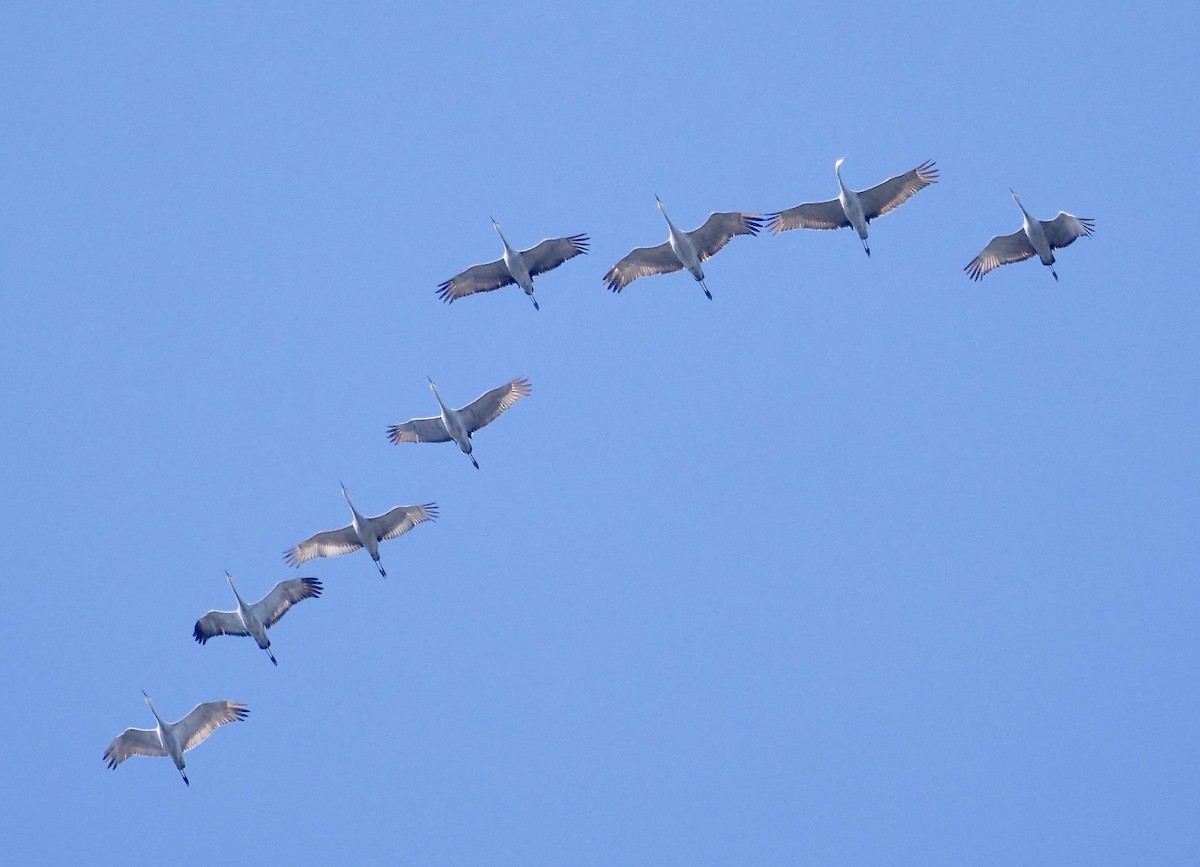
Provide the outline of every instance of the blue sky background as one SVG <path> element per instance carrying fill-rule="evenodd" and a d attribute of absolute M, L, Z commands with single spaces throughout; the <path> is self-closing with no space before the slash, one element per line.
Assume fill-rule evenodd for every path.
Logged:
<path fill-rule="evenodd" d="M 1199 859 L 1197 434 L 1200 303 L 1193 273 L 1197 12 L 1186 4 L 803 4 L 538 4 L 413 8 L 406 4 L 61 4 L 9 6 L 0 29 L 0 362 L 8 385 L 0 437 L 8 563 L 0 836 L 13 863 L 202 863 L 216 851 L 277 862 L 765 864 L 1183 864 Z M 836 195 L 833 160 L 846 154 L 845 177 L 858 189 L 936 158 L 944 180 L 872 226 L 870 260 L 850 231 L 738 238 L 707 267 L 712 303 L 685 274 L 642 279 L 614 297 L 600 278 L 629 249 L 666 240 L 654 194 L 688 230 L 714 210 L 772 211 Z M 248 702 L 252 715 L 189 753 L 190 790 L 166 760 L 133 759 L 110 773 L 100 754 L 124 727 L 150 725 L 143 687 L 170 719 L 211 698 Z M 436 284 L 501 252 L 489 215 L 523 248 L 549 236 L 589 232 L 593 252 L 539 279 L 540 313 L 514 288 L 444 306 Z M 435 409 L 426 374 L 458 405 L 518 374 L 530 377 L 534 394 L 476 437 L 477 473 L 453 446 L 389 446 L 385 426 Z M 283 549 L 348 520 L 339 480 L 365 512 L 436 500 L 443 518 L 383 547 L 386 581 L 362 554 L 285 569 Z M 196 616 L 231 604 L 224 569 L 255 598 L 286 576 L 319 575 L 327 593 L 296 608 L 272 633 L 278 669 L 248 640 L 191 641 Z M 1036 262 L 1006 266 L 973 285 L 961 270 L 991 237 L 1020 227 L 1009 186 L 1043 219 L 1063 210 L 1095 218 L 1098 232 L 1061 253 L 1058 284 Z"/>

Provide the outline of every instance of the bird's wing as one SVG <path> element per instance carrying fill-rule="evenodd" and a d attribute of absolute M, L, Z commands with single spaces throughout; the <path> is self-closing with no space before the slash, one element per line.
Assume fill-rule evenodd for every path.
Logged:
<path fill-rule="evenodd" d="M 318 533 L 284 553 L 285 562 L 290 566 L 297 566 L 313 558 L 339 556 L 358 550 L 361 546 L 352 525 L 340 529 Z"/>
<path fill-rule="evenodd" d="M 401 506 L 393 508 L 384 514 L 370 519 L 371 526 L 378 535 L 381 541 L 385 541 L 396 538 L 412 529 L 416 524 L 436 519 L 438 515 L 438 508 L 435 502 L 421 505 Z"/>
<path fill-rule="evenodd" d="M 626 286 L 640 277 L 669 273 L 680 270 L 683 266 L 670 247 L 669 241 L 654 247 L 636 248 L 616 263 L 603 278 L 608 289 L 618 293 Z"/>
<path fill-rule="evenodd" d="M 769 230 L 774 236 L 784 231 L 800 228 L 813 229 L 835 229 L 850 226 L 839 199 L 829 201 L 814 203 L 805 203 L 783 211 L 767 215 L 766 223 Z"/>
<path fill-rule="evenodd" d="M 938 171 L 933 161 L 927 161 L 915 169 L 887 180 L 858 194 L 866 221 L 870 221 L 895 209 L 921 190 L 938 181 Z"/>
<path fill-rule="evenodd" d="M 1090 218 L 1080 218 L 1065 212 L 1059 212 L 1055 219 L 1048 221 L 1041 221 L 1048 242 L 1053 249 L 1066 247 L 1079 237 L 1092 235 L 1094 231 L 1094 220 Z"/>
<path fill-rule="evenodd" d="M 320 597 L 323 587 L 318 578 L 304 577 L 281 581 L 262 599 L 250 606 L 255 616 L 268 628 L 278 622 L 291 606 L 305 599 Z"/>
<path fill-rule="evenodd" d="M 183 751 L 190 750 L 208 738 L 211 733 L 224 724 L 245 719 L 249 712 L 244 704 L 224 700 L 203 703 L 199 704 L 186 716 L 176 724 L 179 739 Z"/>
<path fill-rule="evenodd" d="M 432 418 L 416 418 L 400 424 L 389 426 L 388 431 L 388 438 L 391 443 L 396 444 L 411 442 L 448 442 L 451 438 L 440 415 Z"/>
<path fill-rule="evenodd" d="M 203 644 L 210 638 L 221 635 L 233 635 L 242 636 L 250 635 L 237 611 L 210 611 L 199 619 L 195 624 L 193 635 L 196 641 Z"/>
<path fill-rule="evenodd" d="M 1025 260 L 1036 254 L 1023 229 L 1009 235 L 996 236 L 988 244 L 964 269 L 972 280 L 981 280 L 983 275 L 1002 265 Z"/>
<path fill-rule="evenodd" d="M 163 748 L 156 730 L 133 728 L 128 728 L 121 735 L 114 739 L 106 749 L 103 758 L 109 768 L 114 768 L 122 762 L 131 756 L 167 756 L 168 752 Z"/>
<path fill-rule="evenodd" d="M 715 255 L 736 235 L 756 235 L 763 225 L 761 217 L 757 214 L 734 212 L 718 212 L 711 215 L 699 229 L 686 233 L 695 246 L 698 257 L 701 261 L 705 261 Z"/>
<path fill-rule="evenodd" d="M 562 238 L 544 240 L 532 248 L 520 253 L 532 277 L 555 268 L 571 258 L 588 252 L 589 239 L 586 233 Z"/>
<path fill-rule="evenodd" d="M 473 433 L 489 423 L 522 398 L 531 394 L 531 386 L 526 378 L 519 377 L 499 387 L 486 392 L 458 411 L 469 434 Z"/>
<path fill-rule="evenodd" d="M 439 297 L 448 303 L 474 293 L 494 290 L 515 282 L 502 259 L 494 262 L 474 266 L 439 285 L 437 292 Z"/>

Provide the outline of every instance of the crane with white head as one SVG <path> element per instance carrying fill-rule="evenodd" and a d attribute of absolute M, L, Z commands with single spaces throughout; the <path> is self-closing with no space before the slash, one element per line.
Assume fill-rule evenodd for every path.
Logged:
<path fill-rule="evenodd" d="M 838 198 L 822 202 L 802 204 L 767 216 L 767 225 L 772 234 L 798 228 L 825 230 L 852 227 L 860 239 L 869 258 L 868 226 L 871 221 L 895 209 L 921 190 L 938 181 L 938 171 L 933 161 L 927 161 L 914 169 L 862 191 L 854 191 L 846 184 L 841 175 L 842 157 L 835 162 L 835 172 L 839 186 Z"/>

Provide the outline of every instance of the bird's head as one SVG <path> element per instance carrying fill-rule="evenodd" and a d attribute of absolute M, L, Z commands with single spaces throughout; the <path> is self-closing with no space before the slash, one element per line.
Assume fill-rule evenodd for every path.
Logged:
<path fill-rule="evenodd" d="M 660 210 L 664 210 L 665 207 L 661 199 L 655 193 L 655 197 L 657 205 Z"/>
<path fill-rule="evenodd" d="M 227 580 L 231 587 L 233 586 L 233 579 L 231 574 L 226 570 L 225 573 Z"/>
<path fill-rule="evenodd" d="M 835 172 L 840 172 L 840 169 L 846 159 L 846 156 L 843 156 L 835 161 Z"/>
<path fill-rule="evenodd" d="M 1010 193 L 1016 202 L 1020 203 L 1020 196 L 1015 191 L 1010 188 Z"/>
<path fill-rule="evenodd" d="M 497 222 L 494 218 L 489 217 L 492 223 L 494 228 L 497 232 L 502 234 L 502 225 Z"/>
<path fill-rule="evenodd" d="M 343 483 L 339 482 L 340 489 L 343 494 L 343 496 L 349 499 L 350 493 L 346 487 Z"/>

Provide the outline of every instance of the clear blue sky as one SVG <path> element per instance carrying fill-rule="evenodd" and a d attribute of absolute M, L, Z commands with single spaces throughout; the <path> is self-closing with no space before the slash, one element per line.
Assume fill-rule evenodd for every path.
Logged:
<path fill-rule="evenodd" d="M 1199 860 L 1197 437 L 1200 304 L 1195 277 L 1195 9 L 1124 4 L 802 4 L 547 4 L 414 7 L 410 4 L 56 4 L 9 6 L 0 29 L 0 360 L 7 386 L 0 436 L 7 571 L 0 838 L 11 863 L 204 863 L 218 850 L 262 863 L 565 864 L 1185 864 Z M 614 297 L 600 278 L 629 249 L 666 239 L 655 193 L 687 229 L 715 210 L 771 211 L 836 195 L 833 160 L 845 154 L 847 179 L 859 189 L 936 158 L 944 180 L 873 225 L 870 260 L 849 231 L 738 238 L 707 267 L 712 303 L 685 274 L 642 279 Z M 190 790 L 166 760 L 133 759 L 110 773 L 100 754 L 125 726 L 150 724 L 143 687 L 170 718 L 217 697 L 247 702 L 252 714 L 189 753 Z M 444 306 L 436 284 L 500 253 L 493 215 L 517 245 L 587 231 L 593 251 L 539 280 L 540 314 L 515 288 Z M 426 374 L 459 404 L 519 374 L 531 378 L 534 394 L 476 437 L 479 472 L 453 446 L 389 446 L 385 426 L 435 409 Z M 339 480 L 365 512 L 437 500 L 443 518 L 383 547 L 386 581 L 362 554 L 285 569 L 284 548 L 348 520 Z M 247 640 L 191 641 L 194 618 L 231 602 L 224 569 L 254 596 L 293 574 L 320 576 L 327 593 L 296 608 L 273 632 L 277 669 Z M 1061 209 L 1096 219 L 1097 234 L 1060 253 L 1058 284 L 1036 262 L 1007 266 L 972 284 L 961 269 L 991 237 L 1020 227 L 1010 186 L 1044 219 Z"/>

